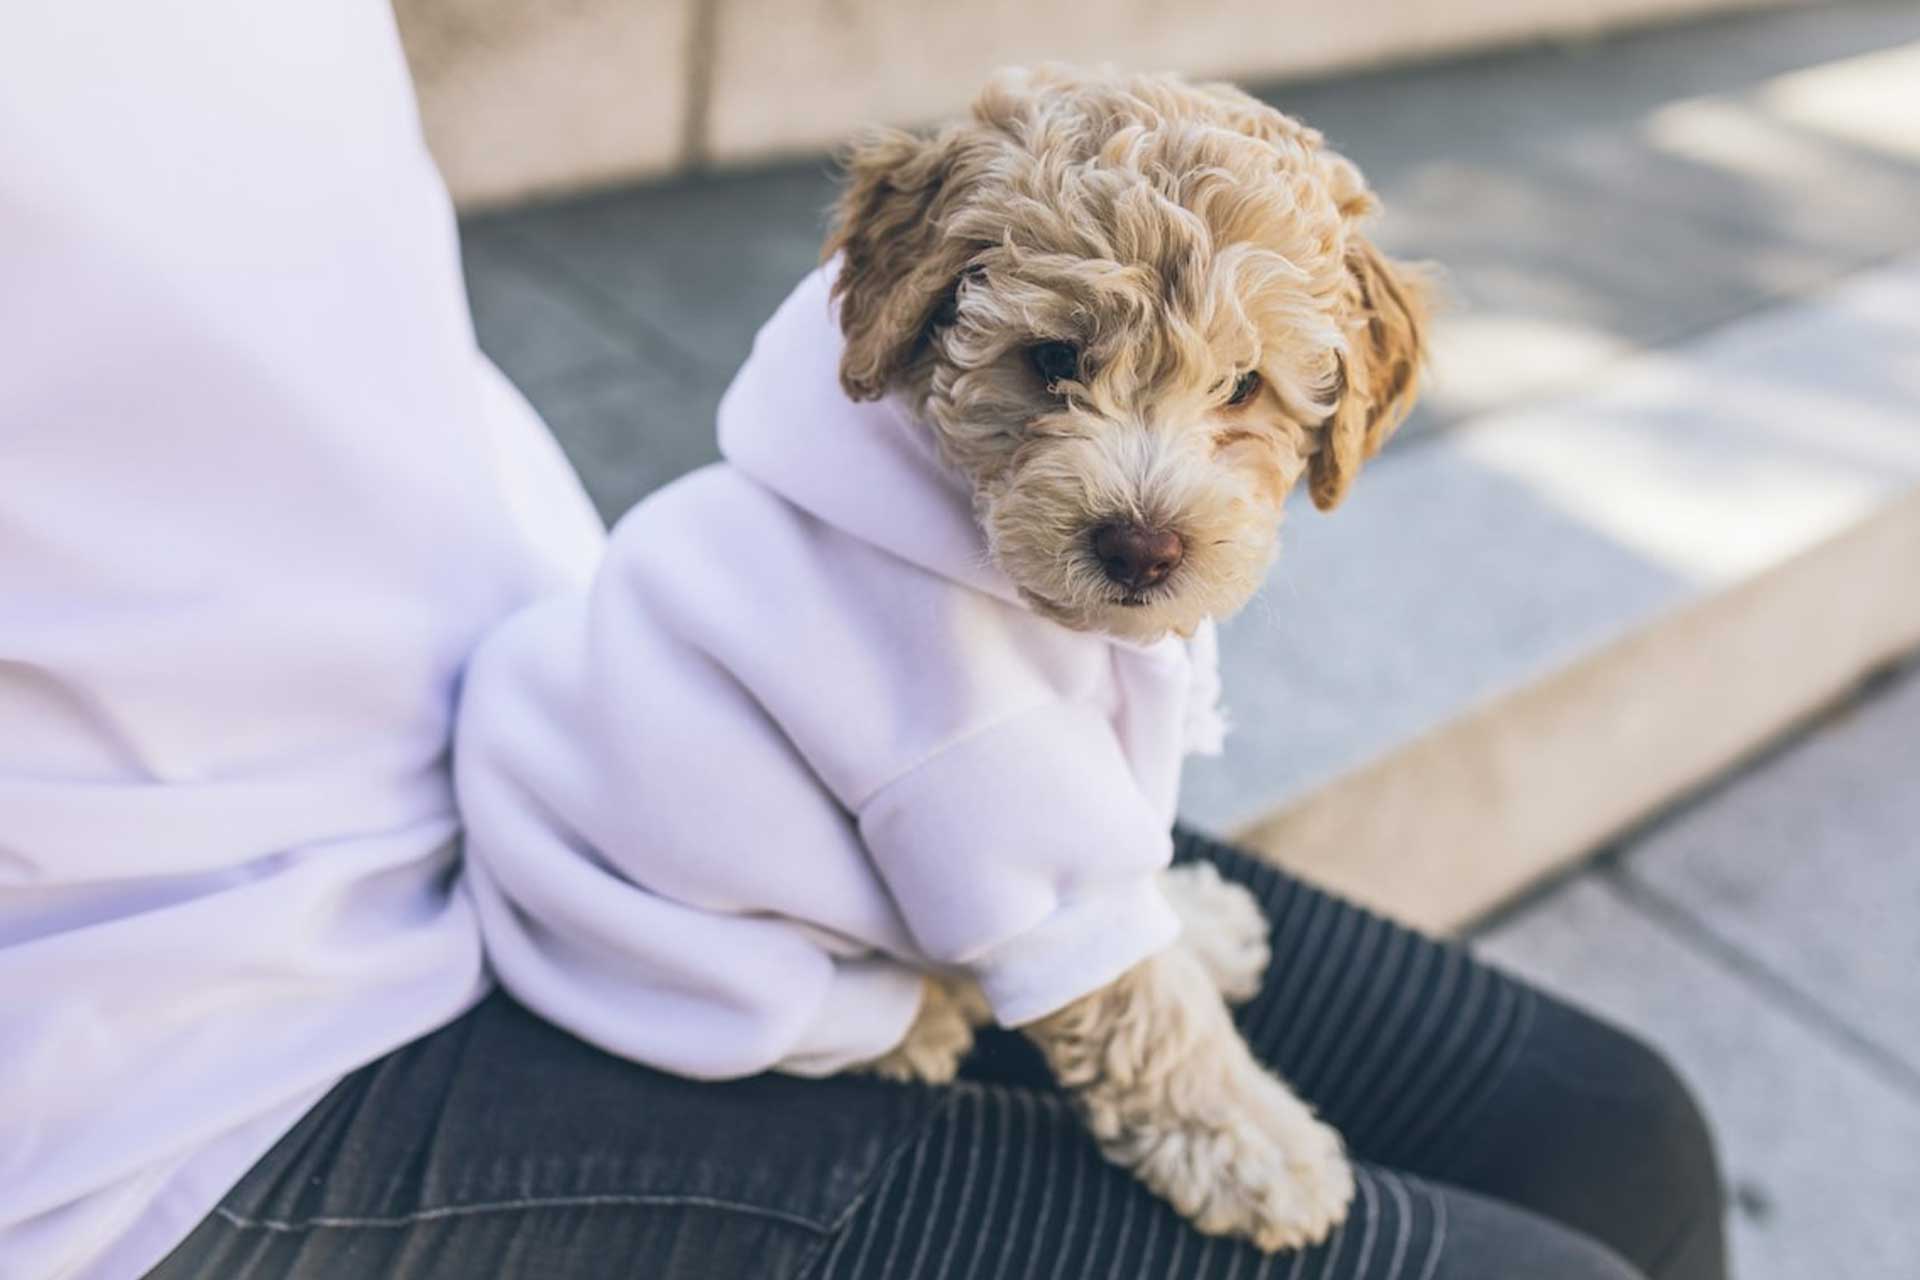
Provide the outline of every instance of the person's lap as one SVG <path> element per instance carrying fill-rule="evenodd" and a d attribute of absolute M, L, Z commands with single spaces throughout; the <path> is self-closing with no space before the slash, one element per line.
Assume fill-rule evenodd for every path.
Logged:
<path fill-rule="evenodd" d="M 1663 1059 L 1645 1044 L 1470 957 L 1463 948 L 1436 943 L 1282 875 L 1243 854 L 1198 837 L 1185 836 L 1182 854 L 1211 856 L 1229 876 L 1255 886 L 1271 919 L 1274 963 L 1264 990 L 1238 1017 L 1248 1041 L 1342 1132 L 1356 1157 L 1519 1205 L 1603 1239 L 1657 1280 L 1691 1280 L 1723 1274 L 1720 1185 L 1711 1139 L 1692 1097 Z"/>
<path fill-rule="evenodd" d="M 1400 930 L 1219 847 L 1184 840 L 1181 856 L 1209 856 L 1260 894 L 1274 924 L 1275 961 L 1265 989 L 1239 1016 L 1249 1040 L 1344 1132 L 1361 1169 L 1349 1223 L 1319 1249 L 1267 1259 L 1241 1244 L 1201 1236 L 1097 1153 L 1018 1037 L 990 1034 L 960 1085 L 923 1089 L 848 1077 L 817 1081 L 771 1076 L 723 1084 L 690 1083 L 609 1057 L 544 1024 L 503 996 L 342 1082 L 151 1277 L 575 1277 L 636 1274 L 659 1280 L 773 1277 L 825 1280 L 1145 1276 L 1397 1279 L 1712 1280 L 1721 1274 L 1717 1182 L 1704 1132 L 1684 1090 L 1645 1047 L 1448 948 Z"/>

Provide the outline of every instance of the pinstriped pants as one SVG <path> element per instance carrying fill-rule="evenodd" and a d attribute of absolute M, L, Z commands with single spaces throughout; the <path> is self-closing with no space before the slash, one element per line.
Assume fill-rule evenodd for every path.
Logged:
<path fill-rule="evenodd" d="M 1273 926 L 1275 960 L 1265 990 L 1238 1014 L 1249 1043 L 1343 1132 L 1360 1168 L 1351 1218 L 1324 1246 L 1279 1256 L 1202 1235 L 1097 1154 L 1024 1040 L 989 1032 L 956 1087 L 917 1089 L 852 1078 L 692 1084 L 609 1058 L 538 1022 L 503 996 L 342 1082 L 150 1279 L 252 1277 L 303 1280 L 631 1277 L 648 1280 L 1480 1280 L 1724 1280 L 1720 1185 L 1710 1140 L 1689 1094 L 1646 1046 L 1448 947 L 1389 924 L 1220 845 L 1181 832 L 1179 857 L 1207 857 L 1260 895 Z"/>

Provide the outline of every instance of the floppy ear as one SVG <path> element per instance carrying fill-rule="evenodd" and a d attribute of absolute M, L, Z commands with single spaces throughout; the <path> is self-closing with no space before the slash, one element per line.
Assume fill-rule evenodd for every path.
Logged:
<path fill-rule="evenodd" d="M 960 126 L 928 139 L 895 130 L 873 130 L 855 141 L 844 156 L 848 184 L 837 202 L 824 255 L 842 257 L 833 289 L 845 338 L 839 376 L 846 393 L 855 400 L 878 398 L 904 370 L 918 350 L 941 305 L 951 296 L 969 250 L 943 235 L 943 214 L 952 194 L 952 172 L 963 145 Z"/>
<path fill-rule="evenodd" d="M 1416 399 L 1421 366 L 1425 358 L 1430 285 L 1421 270 L 1390 261 L 1357 232 L 1350 232 L 1345 262 L 1348 279 L 1343 296 L 1346 349 L 1340 360 L 1340 384 L 1334 409 L 1322 426 L 1323 438 L 1310 466 L 1309 489 L 1314 504 L 1323 511 L 1338 506 L 1363 463 L 1375 455 L 1402 421 Z M 1335 191 L 1342 213 L 1355 220 L 1372 211 L 1374 202 L 1351 165 L 1338 161 L 1353 185 L 1347 192 Z"/>

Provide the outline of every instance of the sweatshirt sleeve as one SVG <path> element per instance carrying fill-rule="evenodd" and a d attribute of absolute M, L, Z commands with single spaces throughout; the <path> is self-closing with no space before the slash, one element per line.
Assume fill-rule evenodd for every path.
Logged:
<path fill-rule="evenodd" d="M 1002 1025 L 1016 1026 L 1046 1015 L 1096 989 L 1175 940 L 1179 922 L 1157 888 L 1156 874 L 1171 858 L 1171 837 L 1135 785 L 1111 727 L 1097 709 L 1053 700 L 951 744 L 880 788 L 857 807 L 860 832 L 917 942 L 933 960 L 973 973 Z"/>
<path fill-rule="evenodd" d="M 454 770 L 466 829 L 466 873 L 490 964 L 503 985 L 534 1012 L 613 1054 L 696 1079 L 736 1078 L 774 1069 L 805 1075 L 827 1074 L 878 1056 L 900 1042 L 919 1005 L 924 981 L 912 968 L 774 908 L 781 839 L 809 831 L 809 809 L 775 800 L 765 821 L 755 811 L 786 769 L 745 750 L 775 750 L 778 740 L 730 732 L 729 720 L 746 712 L 686 667 L 638 704 L 606 695 L 658 676 L 663 663 L 641 630 L 622 627 L 614 644 L 592 644 L 579 597 L 559 597 L 522 612 L 488 639 L 469 668 L 462 699 Z"/>
<path fill-rule="evenodd" d="M 923 986 L 918 974 L 886 958 L 834 956 L 788 920 L 704 912 L 652 894 L 576 851 L 571 854 L 536 841 L 521 846 L 528 857 L 477 856 L 468 862 L 468 883 L 477 906 L 490 962 L 501 981 L 526 1007 L 608 1052 L 695 1079 L 732 1079 L 772 1070 L 824 1076 L 879 1056 L 900 1041 L 918 1008 Z"/>

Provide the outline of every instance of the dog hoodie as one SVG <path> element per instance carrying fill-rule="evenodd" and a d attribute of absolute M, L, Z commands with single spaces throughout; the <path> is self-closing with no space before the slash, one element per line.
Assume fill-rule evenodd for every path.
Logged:
<path fill-rule="evenodd" d="M 492 963 L 504 984 L 532 1008 L 606 1050 L 686 1076 L 723 1079 L 771 1069 L 818 1075 L 882 1055 L 901 1041 L 919 1006 L 922 970 L 976 977 L 1001 1024 L 1024 1024 L 1098 988 L 1175 939 L 1178 922 L 1158 891 L 1184 754 L 1219 747 L 1213 630 L 1142 646 L 1069 630 L 1032 612 L 988 561 L 966 483 L 940 464 L 929 436 L 894 400 L 852 403 L 836 380 L 842 340 L 829 298 L 832 265 L 808 276 L 765 326 L 718 410 L 722 461 L 653 494 L 620 521 L 591 586 L 526 608 L 485 641 L 465 677 L 455 758 L 469 879 Z"/>

